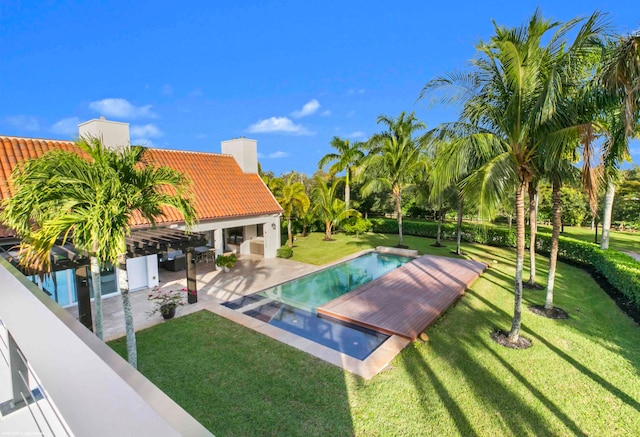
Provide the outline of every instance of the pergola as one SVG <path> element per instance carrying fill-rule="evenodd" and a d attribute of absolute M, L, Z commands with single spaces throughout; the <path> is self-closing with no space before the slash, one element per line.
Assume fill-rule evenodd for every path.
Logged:
<path fill-rule="evenodd" d="M 130 236 L 126 238 L 127 258 L 133 258 L 177 250 L 182 250 L 186 255 L 186 270 L 188 295 L 188 303 L 197 303 L 197 287 L 194 248 L 206 245 L 207 241 L 205 234 L 187 232 L 175 229 L 165 228 L 146 228 L 132 231 Z M 76 273 L 77 297 L 79 319 L 87 328 L 92 329 L 92 320 L 89 284 L 86 269 L 81 268 L 89 265 L 89 259 L 86 253 L 77 251 L 71 243 L 55 245 L 51 252 L 51 272 L 74 269 Z M 26 276 L 34 273 L 26 271 L 18 265 L 17 253 L 13 251 L 8 251 L 8 260 L 18 267 Z"/>

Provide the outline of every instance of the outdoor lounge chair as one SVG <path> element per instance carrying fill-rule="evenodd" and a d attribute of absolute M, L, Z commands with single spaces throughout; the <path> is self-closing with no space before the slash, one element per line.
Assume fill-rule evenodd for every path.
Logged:
<path fill-rule="evenodd" d="M 186 269 L 186 255 L 183 254 L 182 251 L 177 251 L 170 255 L 169 254 L 169 258 L 163 263 L 163 267 L 167 270 L 174 271 L 180 271 Z"/>

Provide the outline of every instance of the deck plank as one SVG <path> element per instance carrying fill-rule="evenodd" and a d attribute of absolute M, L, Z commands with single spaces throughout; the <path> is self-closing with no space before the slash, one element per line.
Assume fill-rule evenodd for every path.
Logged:
<path fill-rule="evenodd" d="M 474 282 L 488 265 L 475 261 L 428 255 L 424 255 L 375 280 L 364 285 L 321 306 L 316 310 L 319 314 L 362 326 L 391 335 L 399 335 L 414 340 L 461 296 L 470 284 Z"/>

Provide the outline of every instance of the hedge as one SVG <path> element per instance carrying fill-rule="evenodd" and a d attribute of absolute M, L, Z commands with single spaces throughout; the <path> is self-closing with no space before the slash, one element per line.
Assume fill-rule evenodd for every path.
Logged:
<path fill-rule="evenodd" d="M 614 250 L 601 250 L 596 244 L 561 236 L 559 240 L 559 258 L 586 267 L 590 266 L 593 270 L 602 276 L 640 310 L 640 263 L 631 257 L 627 255 Z M 490 225 L 482 226 L 463 224 L 461 239 L 466 242 L 505 247 L 516 247 L 516 231 Z M 404 220 L 403 225 L 403 234 L 431 238 L 437 238 L 437 223 L 411 220 Z M 397 220 L 382 218 L 371 219 L 373 232 L 391 234 L 398 234 Z M 536 240 L 536 251 L 548 254 L 551 247 L 551 234 L 538 233 Z M 446 239 L 456 239 L 456 224 L 444 223 L 441 228 L 441 238 Z M 529 240 L 528 234 L 526 240 L 527 244 Z"/>

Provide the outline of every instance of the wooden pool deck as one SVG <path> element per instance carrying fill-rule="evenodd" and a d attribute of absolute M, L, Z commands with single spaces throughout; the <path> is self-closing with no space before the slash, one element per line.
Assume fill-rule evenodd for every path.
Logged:
<path fill-rule="evenodd" d="M 486 269 L 487 265 L 476 261 L 428 255 L 424 255 L 357 289 L 327 303 L 316 310 L 319 314 L 334 318 L 392 335 L 398 335 L 414 340 L 461 296 L 470 284 Z"/>

